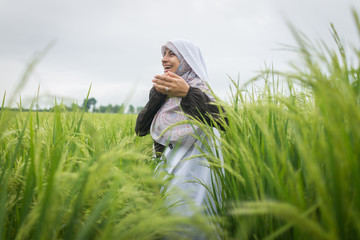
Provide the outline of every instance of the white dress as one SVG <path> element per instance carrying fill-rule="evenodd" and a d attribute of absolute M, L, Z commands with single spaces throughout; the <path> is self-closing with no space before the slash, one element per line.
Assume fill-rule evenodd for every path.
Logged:
<path fill-rule="evenodd" d="M 218 141 L 220 134 L 218 130 L 213 127 L 213 132 L 217 139 L 209 139 L 203 131 L 198 129 L 199 136 L 195 143 L 189 146 L 186 144 L 177 144 L 166 148 L 156 169 L 156 172 L 164 171 L 172 177 L 167 186 L 166 187 L 166 202 L 168 206 L 172 206 L 172 210 L 174 213 L 181 214 L 185 216 L 191 216 L 197 211 L 206 212 L 206 207 L 210 204 L 215 208 L 213 199 L 209 197 L 207 190 L 203 184 L 210 187 L 215 186 L 219 194 L 220 187 L 214 185 L 214 173 L 212 171 L 207 160 L 204 156 L 198 156 L 204 154 L 215 154 L 220 145 Z M 221 151 L 218 151 L 220 155 L 219 157 L 222 162 Z M 217 199 L 221 199 L 219 195 Z"/>

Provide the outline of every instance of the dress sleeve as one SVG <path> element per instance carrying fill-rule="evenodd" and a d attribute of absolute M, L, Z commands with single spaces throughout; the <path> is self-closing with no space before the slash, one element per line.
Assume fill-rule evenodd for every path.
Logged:
<path fill-rule="evenodd" d="M 153 119 L 155 115 L 164 103 L 167 95 L 162 94 L 156 91 L 154 87 L 152 87 L 149 94 L 149 100 L 142 111 L 139 113 L 137 118 L 135 127 L 135 131 L 138 136 L 144 136 L 148 134 L 149 133 L 151 124 Z"/>
<path fill-rule="evenodd" d="M 228 120 L 225 114 L 224 109 L 213 102 L 210 99 L 201 89 L 194 87 L 190 86 L 189 90 L 187 94 L 181 101 L 181 107 L 184 112 L 201 121 L 202 122 L 212 125 L 214 125 L 214 120 L 217 124 L 221 130 L 225 130 L 224 128 L 224 124 L 228 125 Z M 223 115 L 223 117 L 220 116 Z"/>

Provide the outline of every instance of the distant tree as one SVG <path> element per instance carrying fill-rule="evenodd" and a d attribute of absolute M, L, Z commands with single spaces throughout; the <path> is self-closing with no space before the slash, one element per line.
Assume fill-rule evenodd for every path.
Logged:
<path fill-rule="evenodd" d="M 110 104 L 106 106 L 106 111 L 104 112 L 108 113 L 111 113 L 112 111 L 112 105 Z"/>
<path fill-rule="evenodd" d="M 95 98 L 92 98 L 88 99 L 88 104 L 90 104 L 89 110 L 90 109 L 92 105 L 92 110 L 94 113 L 95 106 L 97 102 Z"/>
<path fill-rule="evenodd" d="M 123 104 L 119 105 L 115 105 L 109 104 L 105 106 L 101 105 L 97 108 L 94 107 L 92 111 L 92 112 L 107 113 L 118 113 L 123 114 L 125 111 L 125 105 Z M 131 105 L 127 113 L 135 113 L 135 109 L 134 106 Z M 88 111 L 90 110 L 92 105 L 90 105 L 89 102 L 87 105 L 90 107 L 86 108 L 86 111 Z M 85 101 L 82 106 L 84 107 Z M 91 100 L 89 98 L 88 102 Z"/>
<path fill-rule="evenodd" d="M 125 104 L 120 104 L 122 105 L 117 105 L 113 106 L 113 111 L 111 112 L 116 113 L 124 113 L 125 106 L 123 105 Z"/>
<path fill-rule="evenodd" d="M 128 113 L 130 114 L 134 114 L 135 113 L 135 109 L 133 105 L 130 105 L 129 108 Z"/>
<path fill-rule="evenodd" d="M 70 112 L 73 111 L 72 107 L 70 106 L 65 105 L 65 107 L 66 111 Z"/>
<path fill-rule="evenodd" d="M 107 108 L 106 106 L 101 106 L 103 105 L 99 106 L 99 112 L 101 113 L 105 113 Z"/>
<path fill-rule="evenodd" d="M 114 107 L 113 105 L 112 113 L 117 113 L 120 109 L 120 105 L 115 105 Z"/>
<path fill-rule="evenodd" d="M 86 102 L 86 100 L 85 98 L 82 106 L 85 107 L 85 111 L 88 112 L 92 105 L 94 110 L 95 109 L 95 105 L 97 102 L 95 98 L 89 98 Z M 85 105 L 86 103 L 86 107 Z"/>

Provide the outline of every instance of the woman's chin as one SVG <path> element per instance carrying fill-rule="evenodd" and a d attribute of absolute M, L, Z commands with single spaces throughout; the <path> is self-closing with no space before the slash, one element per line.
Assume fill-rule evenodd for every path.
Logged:
<path fill-rule="evenodd" d="M 164 69 L 164 73 L 168 73 L 169 72 L 174 73 L 175 71 L 171 69 Z"/>

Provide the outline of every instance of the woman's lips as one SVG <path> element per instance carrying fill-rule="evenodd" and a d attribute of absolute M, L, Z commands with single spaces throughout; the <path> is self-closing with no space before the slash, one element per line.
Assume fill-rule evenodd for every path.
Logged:
<path fill-rule="evenodd" d="M 171 71 L 169 70 L 173 67 L 171 66 L 164 66 L 164 72 L 166 72 Z"/>

